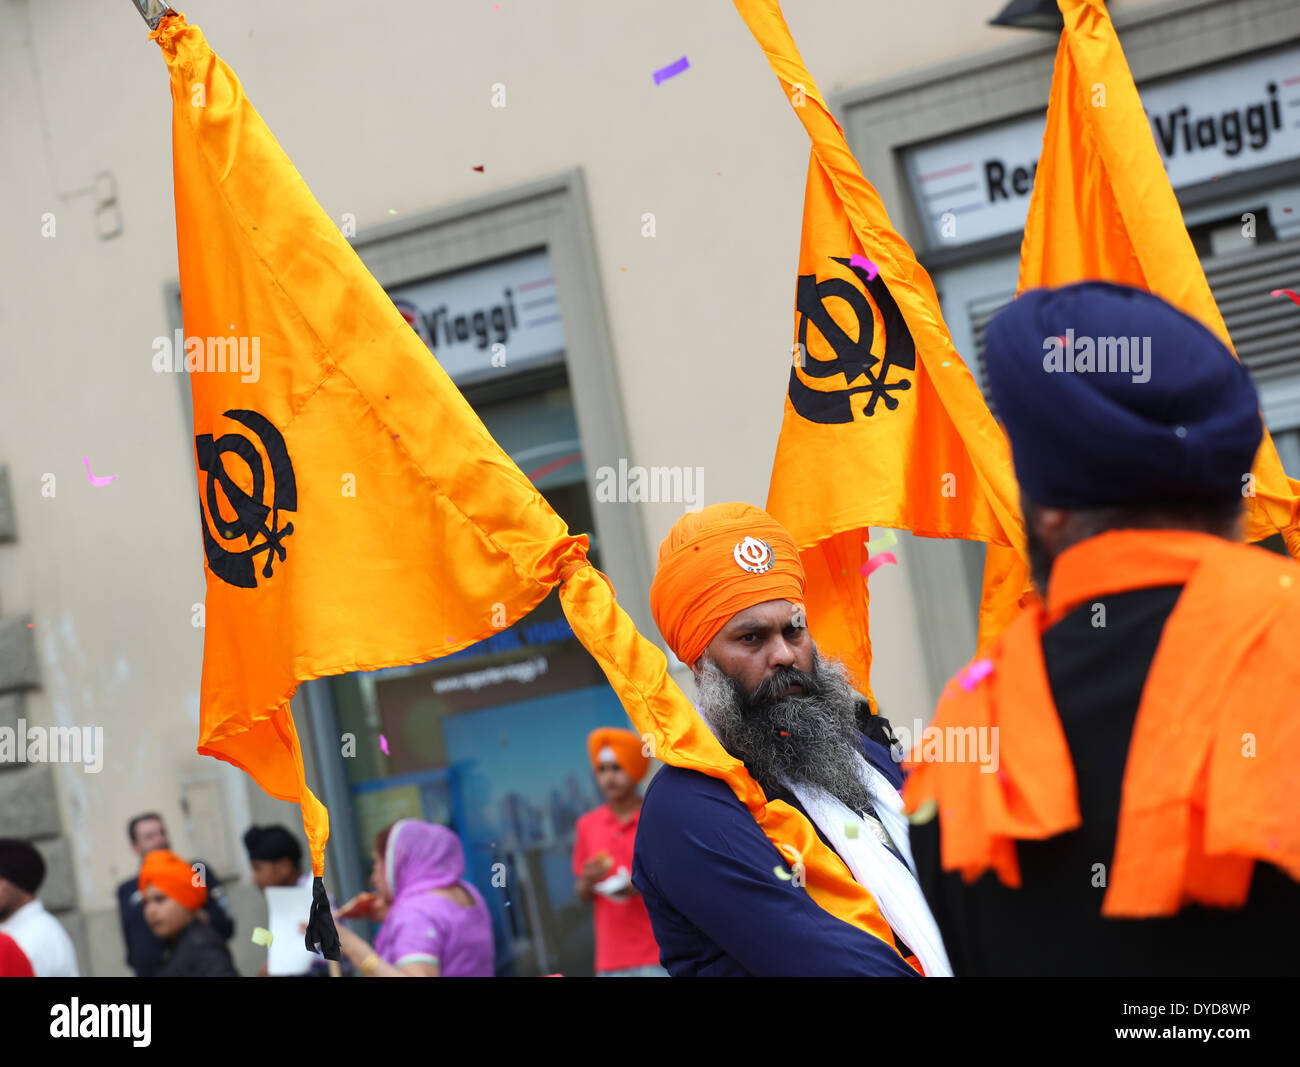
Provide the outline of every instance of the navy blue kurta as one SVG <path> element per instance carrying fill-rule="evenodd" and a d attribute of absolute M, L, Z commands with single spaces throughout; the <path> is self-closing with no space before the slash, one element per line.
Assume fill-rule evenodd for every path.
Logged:
<path fill-rule="evenodd" d="M 631 880 L 644 899 L 665 968 L 674 976 L 918 976 L 887 943 L 823 910 L 803 888 L 775 874 L 775 867 L 788 872 L 788 861 L 766 837 L 751 814 L 725 782 L 695 771 L 665 765 L 653 778 L 642 801 Z M 862 754 L 898 788 L 903 779 L 886 746 L 860 735 Z M 768 799 L 781 799 L 807 815 L 793 794 L 779 792 Z"/>

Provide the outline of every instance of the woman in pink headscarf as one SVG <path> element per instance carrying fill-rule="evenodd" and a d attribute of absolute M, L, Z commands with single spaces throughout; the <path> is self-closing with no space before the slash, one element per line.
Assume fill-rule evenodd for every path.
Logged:
<path fill-rule="evenodd" d="M 448 828 L 413 819 L 400 820 L 377 835 L 373 857 L 372 884 L 377 892 L 359 895 L 335 913 L 337 917 L 383 919 L 373 947 L 343 925 L 338 928 L 341 949 L 364 976 L 492 977 L 495 951 L 490 913 L 478 890 L 464 878 L 465 856 L 459 837 Z"/>

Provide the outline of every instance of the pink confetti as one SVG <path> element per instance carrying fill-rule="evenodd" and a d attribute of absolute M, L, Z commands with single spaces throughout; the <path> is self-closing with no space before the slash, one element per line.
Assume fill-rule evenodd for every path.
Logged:
<path fill-rule="evenodd" d="M 960 683 L 965 691 L 969 692 L 973 691 L 979 681 L 991 674 L 995 668 L 992 661 L 988 659 L 981 659 L 973 662 L 964 669 L 959 676 Z"/>
<path fill-rule="evenodd" d="M 1300 295 L 1293 291 L 1288 289 L 1279 289 L 1272 291 L 1270 295 L 1274 297 L 1285 295 L 1300 306 Z"/>
<path fill-rule="evenodd" d="M 871 558 L 859 568 L 859 572 L 863 577 L 867 577 L 878 568 L 886 564 L 896 564 L 897 560 L 892 552 L 881 552 Z"/>
<path fill-rule="evenodd" d="M 389 755 L 389 748 L 385 736 L 381 734 L 379 738 L 381 750 L 386 756 Z"/>
<path fill-rule="evenodd" d="M 850 266 L 857 268 L 861 268 L 866 271 L 869 280 L 873 280 L 880 273 L 875 264 L 864 256 L 854 253 L 850 259 Z"/>

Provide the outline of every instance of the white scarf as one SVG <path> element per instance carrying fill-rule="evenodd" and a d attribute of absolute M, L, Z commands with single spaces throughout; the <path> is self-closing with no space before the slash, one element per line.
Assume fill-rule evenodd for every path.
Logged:
<path fill-rule="evenodd" d="M 871 893 L 888 925 L 913 950 L 927 977 L 952 977 L 952 970 L 938 929 L 917 880 L 909 845 L 908 824 L 900 794 L 879 770 L 859 756 L 859 771 L 872 796 L 877 815 L 908 866 L 904 867 L 855 812 L 821 788 L 803 783 L 785 782 L 849 869 L 856 881 Z M 848 836 L 848 826 L 856 827 L 856 837 Z"/>

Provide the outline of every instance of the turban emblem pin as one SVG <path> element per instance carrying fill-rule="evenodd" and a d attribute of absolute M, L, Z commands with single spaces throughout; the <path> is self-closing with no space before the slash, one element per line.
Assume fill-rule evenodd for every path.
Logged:
<path fill-rule="evenodd" d="M 772 549 L 766 542 L 747 535 L 741 542 L 737 543 L 733 551 L 734 559 L 743 570 L 756 574 L 762 574 L 770 570 L 774 561 Z"/>

